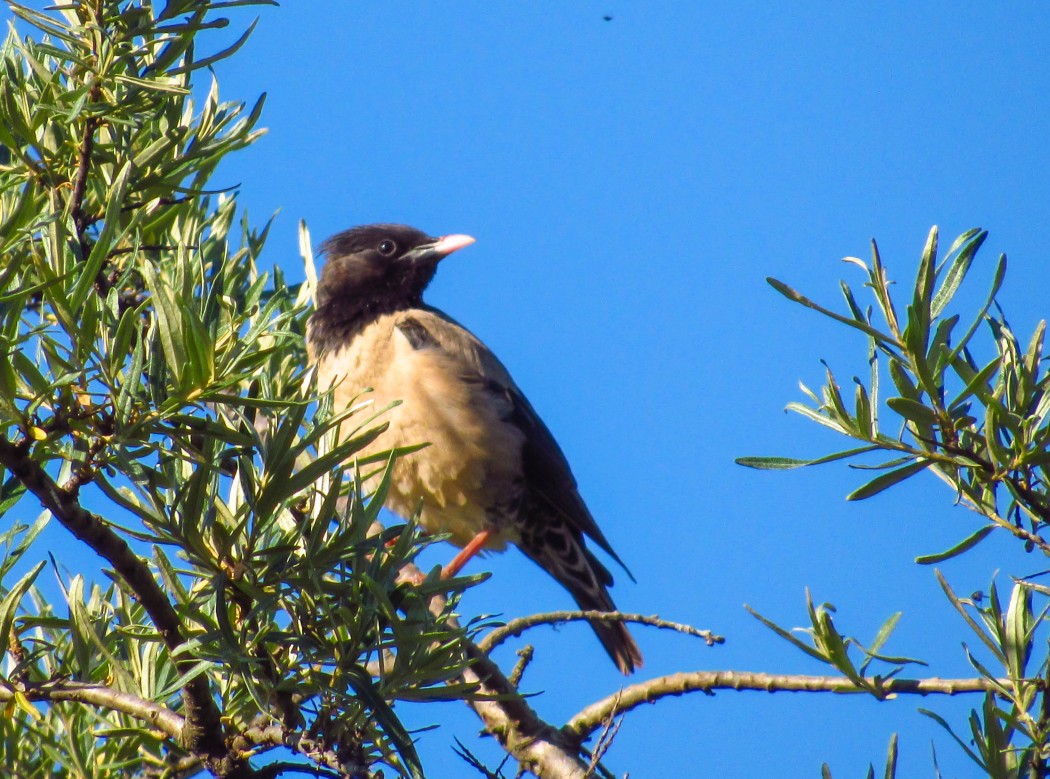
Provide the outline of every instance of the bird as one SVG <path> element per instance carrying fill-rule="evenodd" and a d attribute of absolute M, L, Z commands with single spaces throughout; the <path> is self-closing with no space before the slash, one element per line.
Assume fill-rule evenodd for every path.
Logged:
<path fill-rule="evenodd" d="M 400 400 L 379 418 L 389 426 L 357 456 L 424 443 L 429 445 L 395 459 L 384 506 L 405 519 L 419 511 L 419 524 L 429 533 L 445 535 L 462 550 L 444 572 L 453 575 L 479 550 L 500 551 L 513 544 L 567 589 L 582 610 L 617 611 L 608 591 L 614 577 L 585 544 L 588 538 L 630 574 L 598 526 L 580 494 L 568 462 L 556 440 L 495 354 L 472 332 L 422 298 L 442 259 L 476 241 L 471 235 L 451 234 L 435 238 L 415 228 L 398 224 L 368 224 L 335 234 L 319 246 L 325 260 L 317 285 L 315 306 L 307 324 L 307 351 L 321 390 L 331 391 L 336 412 L 368 400 L 376 411 Z M 589 620 L 594 632 L 619 669 L 627 676 L 643 664 L 641 651 L 622 620 Z M 347 419 L 343 424 L 347 432 L 360 424 Z"/>

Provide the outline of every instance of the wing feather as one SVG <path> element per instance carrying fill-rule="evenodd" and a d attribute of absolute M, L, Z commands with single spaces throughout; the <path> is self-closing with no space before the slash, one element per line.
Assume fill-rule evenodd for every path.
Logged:
<path fill-rule="evenodd" d="M 398 321 L 397 327 L 416 349 L 427 348 L 441 348 L 456 364 L 464 381 L 478 384 L 500 408 L 500 415 L 506 424 L 514 426 L 525 435 L 522 456 L 526 489 L 572 528 L 589 537 L 618 563 L 633 580 L 629 571 L 613 550 L 582 499 L 567 459 L 550 431 L 498 358 L 475 336 L 457 322 L 439 310 L 427 307 L 408 313 Z"/>

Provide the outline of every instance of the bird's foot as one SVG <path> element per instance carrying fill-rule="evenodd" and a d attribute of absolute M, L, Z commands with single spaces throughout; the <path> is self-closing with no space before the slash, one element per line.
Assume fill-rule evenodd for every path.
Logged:
<path fill-rule="evenodd" d="M 456 556 L 449 565 L 444 568 L 442 572 L 442 579 L 449 579 L 457 576 L 467 562 L 479 552 L 491 536 L 491 530 L 483 530 L 474 537 Z"/>

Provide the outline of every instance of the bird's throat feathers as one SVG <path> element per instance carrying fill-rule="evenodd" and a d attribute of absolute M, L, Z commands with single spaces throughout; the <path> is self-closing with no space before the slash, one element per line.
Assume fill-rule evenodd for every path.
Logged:
<path fill-rule="evenodd" d="M 350 294 L 331 296 L 317 306 L 309 321 L 308 339 L 315 354 L 321 354 L 349 343 L 366 328 L 384 315 L 421 306 L 421 298 L 407 299 L 403 296 Z"/>

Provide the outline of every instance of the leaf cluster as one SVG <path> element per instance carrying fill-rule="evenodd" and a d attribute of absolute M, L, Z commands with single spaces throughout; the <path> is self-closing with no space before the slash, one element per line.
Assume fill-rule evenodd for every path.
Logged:
<path fill-rule="evenodd" d="M 847 496 L 852 500 L 867 499 L 921 472 L 930 471 L 953 490 L 957 502 L 983 518 L 979 526 L 946 551 L 917 557 L 917 563 L 930 564 L 967 553 L 995 530 L 1009 532 L 1029 550 L 1049 555 L 1050 377 L 1045 370 L 1045 322 L 1040 322 L 1028 342 L 1018 340 L 995 301 L 1006 274 L 1006 255 L 999 256 L 988 295 L 975 316 L 965 321 L 949 309 L 987 234 L 975 228 L 957 237 L 943 258 L 938 258 L 938 229 L 933 227 L 927 239 L 915 278 L 901 303 L 874 241 L 870 265 L 854 257 L 845 260 L 863 270 L 874 303 L 862 309 L 849 285 L 841 283 L 847 314 L 831 311 L 774 278 L 768 282 L 787 298 L 865 335 L 870 372 L 867 382 L 855 377 L 853 397 L 848 400 L 829 366 L 819 394 L 802 385 L 810 403 L 791 403 L 788 408 L 861 444 L 820 458 L 740 457 L 739 464 L 760 469 L 791 469 L 880 453 L 891 458 L 874 465 L 853 465 L 881 472 Z M 966 657 L 987 690 L 982 708 L 971 710 L 968 736 L 960 738 L 941 715 L 920 709 L 944 727 L 986 775 L 998 778 L 1045 775 L 1050 737 L 1050 704 L 1046 695 L 1047 659 L 1034 664 L 1031 657 L 1046 644 L 1047 602 L 1036 612 L 1034 599 L 1047 600 L 1050 588 L 1029 580 L 1015 579 L 1008 605 L 1004 610 L 994 580 L 988 594 L 959 598 L 938 571 L 945 594 L 991 660 L 981 659 L 964 645 Z M 859 688 L 883 699 L 882 681 L 898 673 L 908 660 L 875 655 L 895 626 L 899 613 L 883 624 L 871 650 L 837 632 L 827 604 L 815 609 L 807 593 L 810 645 L 756 612 L 762 622 L 810 656 L 835 668 Z M 865 668 L 874 658 L 893 664 L 888 674 L 865 677 Z M 866 656 L 858 668 L 848 654 L 853 645 Z M 896 769 L 895 745 L 891 743 L 887 777 Z M 883 390 L 886 371 L 890 378 L 889 393 Z"/>
<path fill-rule="evenodd" d="M 789 409 L 864 444 L 812 460 L 777 457 L 740 457 L 740 464 L 763 469 L 782 469 L 820 464 L 875 452 L 889 453 L 892 458 L 877 465 L 856 466 L 883 471 L 849 495 L 850 500 L 866 499 L 927 469 L 956 491 L 958 500 L 987 521 L 946 552 L 922 557 L 920 562 L 933 563 L 963 553 L 999 528 L 1050 555 L 1050 545 L 1044 537 L 1050 513 L 1046 492 L 1050 463 L 1050 377 L 1043 368 L 1045 322 L 1040 323 L 1026 345 L 1018 339 L 994 303 L 1006 271 L 1005 254 L 997 261 L 988 298 L 963 331 L 960 314 L 948 314 L 948 307 L 969 271 L 987 232 L 973 228 L 957 238 L 943 259 L 938 259 L 938 230 L 931 229 L 908 301 L 901 307 L 893 298 L 893 287 L 875 243 L 871 266 L 854 257 L 846 260 L 864 269 L 875 304 L 862 310 L 848 284 L 841 285 L 850 315 L 842 315 L 823 307 L 781 282 L 770 278 L 771 285 L 788 298 L 867 335 L 870 376 L 867 383 L 854 376 L 854 397 L 849 403 L 830 368 L 820 395 L 802 386 L 811 403 L 791 403 Z M 991 337 L 992 357 L 980 361 L 973 343 L 983 324 Z M 881 376 L 888 371 L 892 387 L 883 402 Z M 888 409 L 895 424 L 888 433 L 879 417 Z"/>
<path fill-rule="evenodd" d="M 254 229 L 231 193 L 208 189 L 222 158 L 257 141 L 262 98 L 252 106 L 222 101 L 211 67 L 244 44 L 252 25 L 227 48 L 199 55 L 199 36 L 230 24 L 223 11 L 252 3 L 175 0 L 162 4 L 95 0 L 63 4 L 50 15 L 13 2 L 10 9 L 37 33 L 21 39 L 12 28 L 0 52 L 0 367 L 0 541 L 7 546 L 0 568 L 0 638 L 10 660 L 0 680 L 0 741 L 9 769 L 25 776 L 60 771 L 101 778 L 135 770 L 176 775 L 205 766 L 218 775 L 245 776 L 276 747 L 287 747 L 318 770 L 369 776 L 380 763 L 408 776 L 422 771 L 410 736 L 393 710 L 395 700 L 469 696 L 472 688 L 456 682 L 465 664 L 462 646 L 475 630 L 454 620 L 456 598 L 472 579 L 443 582 L 435 575 L 409 588 L 397 576 L 423 545 L 411 524 L 374 532 L 389 465 L 402 451 L 358 462 L 362 474 L 344 468 L 382 430 L 382 416 L 332 414 L 304 367 L 303 332 L 313 284 L 290 286 L 278 270 L 263 274 L 256 265 L 269 228 Z M 74 547 L 65 545 L 52 560 L 62 590 L 56 602 L 38 585 L 40 535 L 56 518 L 71 540 L 101 555 L 105 579 L 65 574 Z M 432 609 L 437 595 L 450 596 L 443 608 Z M 357 430 L 336 439 L 339 425 Z"/>

